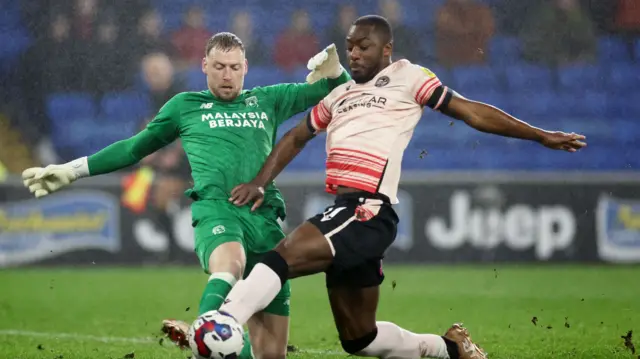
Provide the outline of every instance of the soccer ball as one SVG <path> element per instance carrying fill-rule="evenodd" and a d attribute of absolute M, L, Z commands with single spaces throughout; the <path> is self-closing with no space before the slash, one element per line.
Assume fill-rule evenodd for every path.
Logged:
<path fill-rule="evenodd" d="M 191 326 L 188 333 L 188 339 L 195 359 L 235 359 L 239 356 L 244 345 L 244 336 L 243 327 L 235 321 L 235 319 L 227 315 L 214 310 L 205 313 L 198 317 Z"/>

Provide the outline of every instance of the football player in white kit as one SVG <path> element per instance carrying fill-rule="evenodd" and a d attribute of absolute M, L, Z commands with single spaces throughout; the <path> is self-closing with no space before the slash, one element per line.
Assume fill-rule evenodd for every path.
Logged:
<path fill-rule="evenodd" d="M 384 253 L 396 237 L 398 218 L 391 205 L 398 203 L 397 194 L 403 154 L 425 107 L 439 111 L 480 131 L 538 142 L 549 148 L 574 152 L 585 146 L 585 137 L 574 133 L 552 132 L 533 127 L 494 107 L 465 99 L 441 83 L 437 76 L 427 69 L 404 60 L 392 62 L 392 32 L 387 20 L 379 16 L 372 15 L 359 18 L 351 28 L 347 38 L 348 58 L 353 80 L 336 88 L 314 108 L 306 118 L 279 141 L 260 172 L 252 182 L 235 187 L 229 200 L 240 206 L 252 202 L 255 209 L 261 204 L 263 190 L 319 131 L 327 131 L 326 191 L 336 195 L 335 203 L 320 214 L 309 219 L 293 231 L 253 269 L 247 279 L 233 288 L 219 312 L 232 316 L 240 325 L 271 302 L 287 279 L 324 272 L 331 306 L 342 346 L 346 352 L 358 356 L 413 359 L 417 358 L 470 359 L 487 358 L 485 352 L 472 342 L 467 330 L 456 323 L 442 335 L 412 333 L 392 323 L 376 321 L 380 285 L 384 278 L 381 263 Z"/>

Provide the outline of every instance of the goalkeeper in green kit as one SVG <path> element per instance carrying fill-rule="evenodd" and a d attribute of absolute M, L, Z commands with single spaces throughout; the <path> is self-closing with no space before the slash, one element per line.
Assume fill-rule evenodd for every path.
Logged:
<path fill-rule="evenodd" d="M 167 102 L 145 129 L 129 139 L 117 142 L 90 156 L 80 158 L 65 164 L 26 169 L 22 174 L 25 186 L 38 198 L 54 192 L 80 178 L 108 173 L 133 165 L 148 155 L 179 138 L 190 162 L 195 187 L 185 192 L 192 200 L 192 222 L 195 233 L 195 251 L 205 272 L 211 274 L 200 301 L 199 314 L 219 308 L 233 285 L 259 261 L 262 254 L 274 248 L 284 236 L 277 219 L 285 217 L 285 204 L 277 188 L 272 184 L 264 188 L 264 204 L 254 212 L 250 206 L 237 207 L 229 201 L 233 187 L 254 179 L 272 149 L 276 136 L 278 126 L 286 120 L 316 104 L 337 86 L 350 80 L 348 73 L 341 67 L 334 45 L 328 47 L 309 61 L 310 72 L 305 83 L 276 85 L 243 90 L 244 77 L 248 68 L 243 45 L 238 37 L 230 33 L 218 33 L 208 41 L 202 67 L 207 79 L 208 91 L 180 93 Z M 246 339 L 241 358 L 252 358 L 252 353 L 259 358 L 272 359 L 285 357 L 288 338 L 290 287 L 288 282 L 272 303 L 248 322 L 250 341 Z M 164 320 L 162 329 L 175 342 L 183 348 L 189 346 L 186 337 L 189 324 L 175 320 Z"/>

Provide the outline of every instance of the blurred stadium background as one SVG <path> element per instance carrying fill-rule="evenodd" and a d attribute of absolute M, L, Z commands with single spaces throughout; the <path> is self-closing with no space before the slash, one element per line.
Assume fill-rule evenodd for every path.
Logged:
<path fill-rule="evenodd" d="M 395 30 L 395 56 L 429 67 L 448 85 L 467 97 L 493 104 L 530 123 L 549 129 L 580 132 L 587 136 L 589 147 L 577 154 L 553 152 L 534 144 L 478 133 L 439 114 L 426 111 L 404 156 L 399 212 L 401 217 L 399 236 L 388 255 L 389 264 L 443 264 L 440 274 L 465 277 L 450 264 L 490 264 L 485 268 L 463 272 L 477 275 L 465 295 L 479 304 L 478 310 L 517 307 L 514 299 L 541 295 L 535 288 L 524 288 L 519 278 L 544 286 L 545 280 L 559 280 L 547 286 L 557 294 L 552 306 L 580 295 L 611 298 L 579 313 L 609 313 L 607 306 L 637 307 L 639 272 L 636 266 L 601 277 L 590 269 L 552 272 L 535 279 L 541 265 L 515 272 L 502 288 L 484 286 L 479 272 L 493 279 L 498 264 L 640 263 L 640 2 L 636 0 L 301 0 L 204 0 L 0 0 L 0 268 L 46 266 L 47 270 L 4 269 L 0 276 L 0 345 L 22 345 L 9 337 L 15 327 L 27 333 L 36 330 L 22 314 L 49 301 L 47 289 L 51 280 L 85 283 L 86 287 L 52 298 L 48 308 L 82 298 L 99 289 L 87 278 L 72 277 L 52 267 L 100 266 L 90 274 L 116 282 L 129 289 L 189 283 L 190 300 L 196 304 L 202 282 L 194 254 L 189 205 L 181 192 L 190 185 L 189 167 L 178 142 L 121 173 L 82 180 L 73 188 L 41 201 L 32 200 L 17 176 L 26 167 L 66 161 L 92 153 L 141 129 L 167 99 L 182 91 L 198 91 L 207 87 L 199 66 L 207 38 L 218 31 L 233 31 L 246 43 L 249 68 L 244 87 L 305 81 L 307 59 L 329 43 L 336 42 L 345 68 L 344 36 L 349 24 L 359 15 L 377 12 L 391 20 Z M 316 138 L 278 180 L 287 201 L 289 216 L 283 225 L 288 229 L 322 209 L 332 199 L 323 192 L 324 141 Z M 122 272 L 107 267 L 189 265 L 196 278 L 183 283 L 177 275 L 164 280 L 156 273 L 133 269 Z M 58 314 L 46 329 L 70 331 L 87 329 Z M 113 283 L 103 294 L 124 306 L 131 304 Z M 157 304 L 149 318 L 182 313 L 164 309 L 172 299 Z M 494 291 L 499 304 L 486 304 L 474 294 Z M 121 324 L 103 318 L 105 336 L 116 333 Z M 489 327 L 482 335 L 490 343 L 497 343 L 500 334 Z M 622 315 L 611 329 L 618 334 L 618 322 L 639 325 L 637 314 L 635 320 Z M 17 357 L 41 357 L 34 344 L 31 352 L 8 352 Z M 424 279 L 413 268 L 406 275 L 416 286 Z M 302 114 L 280 128 L 280 136 L 300 119 Z M 441 297 L 425 290 L 421 294 L 436 302 Z M 595 278 L 600 280 L 602 292 L 588 284 Z M 607 332 L 608 344 L 617 343 L 618 337 Z M 437 293 L 445 295 L 453 288 L 438 287 Z M 88 357 L 71 351 L 65 357 Z M 335 340 L 321 347 L 338 348 Z M 593 332 L 596 342 L 604 332 Z M 450 318 L 439 312 L 443 324 Z M 439 285 L 454 286 L 443 279 Z"/>

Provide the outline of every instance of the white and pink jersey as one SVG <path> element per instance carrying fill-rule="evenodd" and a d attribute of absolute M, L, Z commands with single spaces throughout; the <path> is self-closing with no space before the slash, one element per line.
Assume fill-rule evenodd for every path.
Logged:
<path fill-rule="evenodd" d="M 398 203 L 397 194 L 401 171 L 401 165 L 403 154 L 422 115 L 424 107 L 436 88 L 442 85 L 439 80 L 430 70 L 401 59 L 391 64 L 367 83 L 357 84 L 353 80 L 336 88 L 317 105 L 313 109 L 310 116 L 310 125 L 318 132 L 327 130 L 326 149 L 327 153 L 326 168 L 326 191 L 334 194 L 339 186 L 350 187 L 373 193 L 385 194 L 393 204 Z M 444 99 L 446 93 L 442 92 L 441 98 L 433 101 L 435 110 Z"/>

